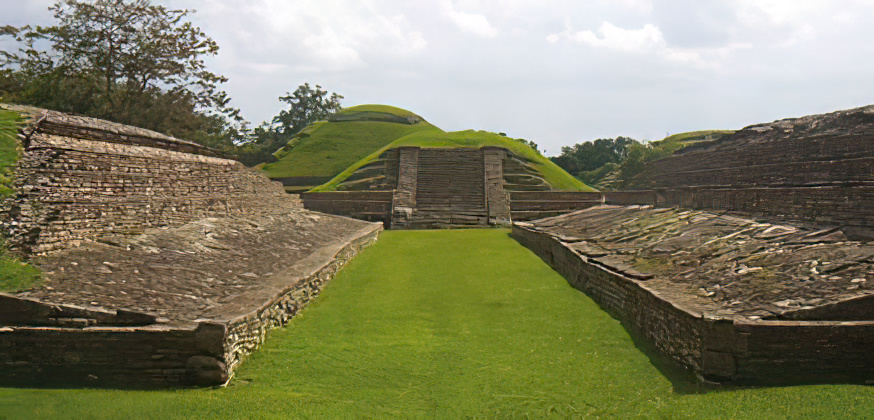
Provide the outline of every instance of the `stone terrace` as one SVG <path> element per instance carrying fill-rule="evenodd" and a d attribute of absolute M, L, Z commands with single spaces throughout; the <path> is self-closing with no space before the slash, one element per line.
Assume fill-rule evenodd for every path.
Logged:
<path fill-rule="evenodd" d="M 533 222 L 529 227 L 549 234 L 566 243 L 582 258 L 590 263 L 644 282 L 647 287 L 689 308 L 723 318 L 743 317 L 749 319 L 871 319 L 874 293 L 874 245 L 849 241 L 837 229 L 813 230 L 759 222 L 737 217 L 700 211 L 633 206 L 629 207 L 601 206 Z"/>
<path fill-rule="evenodd" d="M 374 225 L 366 222 L 301 210 L 281 215 L 269 215 L 236 219 L 222 218 L 204 219 L 171 229 L 154 229 L 142 235 L 107 237 L 81 247 L 36 258 L 35 262 L 45 271 L 46 279 L 44 286 L 16 295 L 46 302 L 70 304 L 92 308 L 123 309 L 146 312 L 171 320 L 194 320 L 200 318 L 217 318 L 228 315 L 220 309 L 229 302 L 264 288 L 302 260 L 331 243 L 348 241 L 360 230 Z M 252 309 L 263 303 L 264 297 L 242 304 Z"/>

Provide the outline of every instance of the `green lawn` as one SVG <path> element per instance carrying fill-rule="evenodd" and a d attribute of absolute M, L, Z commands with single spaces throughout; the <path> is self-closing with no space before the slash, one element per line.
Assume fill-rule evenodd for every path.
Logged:
<path fill-rule="evenodd" d="M 874 414 L 874 388 L 862 386 L 807 386 L 738 390 L 699 394 L 675 393 L 671 383 L 634 344 L 622 326 L 511 238 L 505 229 L 435 231 L 386 231 L 378 243 L 365 251 L 332 281 L 323 294 L 287 327 L 271 333 L 265 346 L 247 361 L 228 388 L 164 391 L 62 390 L 0 389 L 0 418 L 303 418 L 572 418 L 589 416 L 615 418 L 871 418 Z"/>

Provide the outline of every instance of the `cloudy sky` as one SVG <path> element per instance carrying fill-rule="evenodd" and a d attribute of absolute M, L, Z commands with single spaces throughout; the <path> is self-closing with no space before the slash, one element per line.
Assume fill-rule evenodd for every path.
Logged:
<path fill-rule="evenodd" d="M 669 133 L 715 128 L 728 129 L 783 118 L 874 104 L 874 0 L 697 0 L 406 0 L 152 0 L 172 7 L 198 9 L 192 19 L 220 44 L 221 52 L 209 61 L 212 70 L 231 78 L 226 88 L 248 119 L 256 123 L 270 118 L 282 107 L 276 98 L 303 83 L 320 84 L 345 96 L 344 105 L 383 103 L 409 109 L 445 130 L 482 129 L 534 140 L 552 156 L 565 144 L 621 135 L 656 141 Z M 0 24 L 52 23 L 47 8 L 55 0 L 0 0 Z"/>

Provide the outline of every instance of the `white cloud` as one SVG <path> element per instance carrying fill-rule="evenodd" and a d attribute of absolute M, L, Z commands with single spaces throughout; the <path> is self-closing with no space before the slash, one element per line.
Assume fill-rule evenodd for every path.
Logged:
<path fill-rule="evenodd" d="M 219 43 L 221 52 L 207 61 L 212 71 L 230 77 L 227 90 L 246 115 L 255 122 L 271 118 L 281 106 L 275 98 L 305 81 L 345 95 L 344 105 L 384 102 L 413 110 L 446 130 L 485 129 L 531 139 L 553 152 L 578 141 L 616 135 L 655 139 L 669 132 L 714 128 L 733 128 L 777 118 L 858 106 L 872 102 L 870 92 L 874 91 L 874 26 L 868 24 L 874 13 L 874 0 L 539 0 L 449 0 L 427 1 L 377 0 L 159 0 L 170 8 L 198 8 L 191 20 Z M 51 14 L 44 9 L 56 0 L 0 0 L 4 24 L 52 24 Z"/>
<path fill-rule="evenodd" d="M 634 54 L 653 54 L 671 61 L 704 65 L 706 61 L 702 58 L 700 50 L 683 48 L 672 48 L 668 46 L 659 28 L 651 24 L 645 24 L 641 29 L 624 29 L 604 21 L 596 32 L 587 30 L 575 32 L 567 22 L 565 32 L 550 34 L 546 38 L 549 43 L 557 43 L 561 41 L 567 41 L 586 45 L 596 48 Z"/>
<path fill-rule="evenodd" d="M 575 41 L 597 47 L 631 52 L 653 50 L 666 48 L 666 44 L 661 32 L 657 27 L 651 24 L 646 24 L 640 29 L 624 29 L 613 25 L 608 22 L 603 22 L 599 29 L 597 34 L 591 31 L 582 31 L 572 34 L 568 33 L 566 36 Z"/>
<path fill-rule="evenodd" d="M 248 17 L 243 24 L 238 16 L 235 36 L 249 41 L 256 50 L 269 50 L 271 54 L 283 54 L 286 60 L 294 61 L 292 68 L 307 71 L 344 71 L 369 67 L 371 55 L 404 55 L 415 54 L 425 49 L 428 44 L 422 33 L 414 28 L 403 15 L 393 11 L 387 13 L 371 1 L 348 2 L 336 0 L 308 1 L 260 0 L 235 13 Z M 205 11 L 217 19 L 222 19 L 234 9 L 212 9 Z"/>
<path fill-rule="evenodd" d="M 491 38 L 497 36 L 498 30 L 492 26 L 487 17 L 481 14 L 468 13 L 457 10 L 450 0 L 445 0 L 441 3 L 443 12 L 456 26 L 464 31 L 483 37 Z"/>

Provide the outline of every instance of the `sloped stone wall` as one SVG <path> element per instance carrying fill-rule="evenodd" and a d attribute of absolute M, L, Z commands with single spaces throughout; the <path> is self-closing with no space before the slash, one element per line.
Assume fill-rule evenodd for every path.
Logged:
<path fill-rule="evenodd" d="M 717 141 L 704 143 L 687 148 L 674 155 L 647 164 L 645 170 L 631 181 L 630 189 L 651 190 L 647 192 L 607 193 L 607 204 L 647 204 L 734 211 L 771 219 L 803 221 L 821 225 L 842 226 L 847 234 L 860 239 L 874 239 L 874 105 L 861 108 L 788 119 L 750 126 Z"/>
<path fill-rule="evenodd" d="M 640 189 L 715 186 L 804 186 L 867 182 L 874 182 L 874 106 L 870 106 L 825 114 L 786 119 L 747 127 L 714 143 L 705 143 L 685 149 L 677 154 L 648 164 L 644 172 L 633 179 L 631 187 Z"/>
<path fill-rule="evenodd" d="M 2 204 L 0 216 L 10 247 L 26 254 L 41 254 L 78 245 L 106 234 L 137 233 L 147 228 L 179 225 L 204 217 L 255 214 L 301 207 L 296 199 L 284 193 L 281 185 L 207 148 L 149 131 L 82 117 L 73 117 L 50 111 L 27 109 L 31 122 L 19 135 L 26 147 L 15 174 L 16 196 Z"/>

